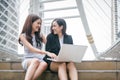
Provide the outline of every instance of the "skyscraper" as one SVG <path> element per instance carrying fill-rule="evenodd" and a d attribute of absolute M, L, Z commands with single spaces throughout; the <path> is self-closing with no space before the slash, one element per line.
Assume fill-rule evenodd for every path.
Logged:
<path fill-rule="evenodd" d="M 18 52 L 18 41 L 19 25 L 19 21 L 18 23 L 19 19 L 19 0 L 0 0 L 0 52 L 15 54 L 19 53 Z"/>

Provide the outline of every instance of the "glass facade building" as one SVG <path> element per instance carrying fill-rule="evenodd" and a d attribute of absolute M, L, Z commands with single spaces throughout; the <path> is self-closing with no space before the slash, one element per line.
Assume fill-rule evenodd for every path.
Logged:
<path fill-rule="evenodd" d="M 112 40 L 113 38 L 112 42 L 114 42 L 120 38 L 120 0 L 112 0 Z"/>
<path fill-rule="evenodd" d="M 118 0 L 118 4 L 117 2 L 118 6 L 117 8 L 118 10 L 118 14 L 117 12 L 118 16 L 118 28 L 117 37 L 120 38 L 120 0 Z"/>
<path fill-rule="evenodd" d="M 19 19 L 19 0 L 0 0 L 0 52 L 8 53 L 15 54 L 13 53 L 17 54 L 18 52 L 18 41 L 19 25 L 19 21 L 18 23 Z"/>

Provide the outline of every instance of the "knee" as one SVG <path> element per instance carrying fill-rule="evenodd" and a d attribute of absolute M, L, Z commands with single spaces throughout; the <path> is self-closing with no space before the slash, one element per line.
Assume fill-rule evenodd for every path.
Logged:
<path fill-rule="evenodd" d="M 66 63 L 61 63 L 59 67 L 66 68 Z"/>
<path fill-rule="evenodd" d="M 41 66 L 44 68 L 47 68 L 48 64 L 45 62 L 41 62 L 40 65 Z"/>
<path fill-rule="evenodd" d="M 31 64 L 35 65 L 39 65 L 40 63 L 38 59 L 34 58 L 33 60 L 32 58 Z"/>
<path fill-rule="evenodd" d="M 67 69 L 71 69 L 76 68 L 74 63 L 72 62 L 71 62 L 67 64 Z"/>

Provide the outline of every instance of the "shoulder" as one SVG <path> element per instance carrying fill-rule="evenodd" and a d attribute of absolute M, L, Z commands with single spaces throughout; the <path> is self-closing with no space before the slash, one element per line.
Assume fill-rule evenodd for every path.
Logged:
<path fill-rule="evenodd" d="M 27 34 L 23 33 L 21 34 L 20 35 L 20 39 L 22 37 L 26 37 L 26 35 Z"/>
<path fill-rule="evenodd" d="M 53 39 L 57 37 L 57 36 L 51 33 L 47 35 L 48 40 L 49 39 Z"/>
<path fill-rule="evenodd" d="M 52 37 L 54 35 L 50 33 L 50 34 L 47 35 L 47 37 Z"/>
<path fill-rule="evenodd" d="M 73 44 L 73 40 L 71 35 L 64 35 L 64 43 L 69 44 Z"/>
<path fill-rule="evenodd" d="M 67 34 L 63 36 L 66 38 L 72 38 L 72 36 Z"/>

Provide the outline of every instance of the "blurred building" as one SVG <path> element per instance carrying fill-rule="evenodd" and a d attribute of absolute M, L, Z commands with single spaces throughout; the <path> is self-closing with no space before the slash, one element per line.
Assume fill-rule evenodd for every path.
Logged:
<path fill-rule="evenodd" d="M 111 4 L 112 2 L 112 10 L 111 8 L 112 12 L 112 30 L 111 28 L 112 32 L 112 42 L 114 42 L 119 38 L 120 38 L 119 34 L 120 36 L 120 7 L 119 3 L 120 5 L 120 0 L 112 0 Z"/>
<path fill-rule="evenodd" d="M 38 0 L 30 0 L 30 2 L 29 13 L 37 14 L 38 15 L 43 19 L 44 17 L 44 1 L 40 0 L 42 1 Z M 49 30 L 48 28 L 49 28 L 46 24 L 45 26 L 44 20 L 42 26 L 43 26 L 41 31 L 45 34 L 48 34 L 49 31 L 47 31 Z M 48 30 L 45 30 L 47 29 L 48 29 Z"/>
<path fill-rule="evenodd" d="M 5 53 L 13 54 L 17 54 L 18 52 L 18 41 L 19 25 L 19 21 L 18 23 L 19 19 L 19 0 L 0 0 L 0 51 L 1 55 L 2 53 L 6 54 Z"/>
<path fill-rule="evenodd" d="M 118 36 L 116 37 L 120 38 L 120 0 L 118 0 L 118 9 L 117 7 L 118 11 L 117 15 L 118 13 L 118 29 L 117 34 Z"/>

